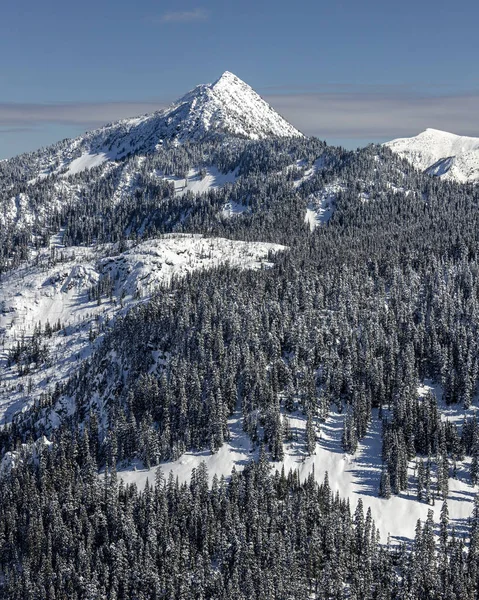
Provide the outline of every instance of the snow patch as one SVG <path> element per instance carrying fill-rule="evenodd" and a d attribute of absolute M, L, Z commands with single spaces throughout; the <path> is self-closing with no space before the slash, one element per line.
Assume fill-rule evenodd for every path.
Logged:
<path fill-rule="evenodd" d="M 250 207 L 233 201 L 229 201 L 229 202 L 225 204 L 220 214 L 225 218 L 231 218 L 242 214 L 251 212 Z"/>
<path fill-rule="evenodd" d="M 191 169 L 188 173 L 186 178 L 173 175 L 166 175 L 158 173 L 158 177 L 174 184 L 175 196 L 181 196 L 189 192 L 196 194 L 202 194 L 206 193 L 211 189 L 216 189 L 224 186 L 227 184 L 234 184 L 238 176 L 236 170 L 225 174 L 220 172 L 215 166 L 210 166 L 203 169 Z"/>
<path fill-rule="evenodd" d="M 88 170 L 93 168 L 99 166 L 105 162 L 113 159 L 112 156 L 102 152 L 97 154 L 93 153 L 84 153 L 79 157 L 70 162 L 68 169 L 64 175 L 67 176 L 79 173 L 85 170 Z"/>
<path fill-rule="evenodd" d="M 319 157 L 312 165 L 312 166 L 305 171 L 302 177 L 295 181 L 293 185 L 296 188 L 300 187 L 304 182 L 310 179 L 319 171 L 325 167 L 326 162 L 324 157 Z M 297 163 L 290 168 L 299 167 L 304 167 L 304 161 L 297 161 Z"/>
<path fill-rule="evenodd" d="M 327 223 L 331 217 L 334 211 L 335 203 L 338 193 L 345 189 L 343 185 L 337 182 L 336 183 L 325 186 L 320 192 L 312 194 L 309 197 L 304 222 L 309 225 L 311 232 L 318 226 Z"/>

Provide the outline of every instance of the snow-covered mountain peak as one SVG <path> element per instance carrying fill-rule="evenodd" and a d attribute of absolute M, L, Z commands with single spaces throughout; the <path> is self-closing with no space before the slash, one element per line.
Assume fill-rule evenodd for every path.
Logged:
<path fill-rule="evenodd" d="M 221 94 L 223 93 L 242 96 L 247 95 L 253 96 L 256 98 L 260 98 L 256 92 L 246 83 L 234 74 L 226 70 L 218 79 L 208 86 L 214 93 Z"/>
<path fill-rule="evenodd" d="M 390 149 L 406 159 L 417 168 L 430 174 L 463 183 L 467 183 L 479 181 L 479 138 L 458 135 L 432 128 L 428 128 L 416 136 L 408 138 L 399 138 L 386 143 Z"/>
<path fill-rule="evenodd" d="M 162 116 L 172 120 L 176 126 L 175 137 L 180 141 L 189 140 L 202 141 L 206 139 L 227 135 L 247 139 L 263 139 L 267 137 L 278 137 L 301 136 L 302 134 L 286 121 L 259 96 L 251 87 L 231 72 L 226 71 L 214 83 L 198 86 L 189 92 L 166 110 Z"/>
<path fill-rule="evenodd" d="M 148 114 L 111 123 L 71 140 L 65 140 L 48 148 L 22 156 L 22 169 L 29 181 L 35 182 L 37 178 L 61 172 L 71 174 L 95 167 L 105 162 L 118 160 L 136 154 L 152 153 L 167 140 L 173 140 L 179 143 L 208 141 L 233 137 L 250 140 L 258 140 L 270 137 L 301 137 L 301 133 L 283 118 L 248 85 L 231 72 L 226 71 L 214 83 L 198 85 L 165 109 Z"/>
<path fill-rule="evenodd" d="M 405 139 L 417 139 L 431 143 L 440 144 L 444 149 L 449 148 L 457 152 L 458 150 L 471 149 L 479 145 L 479 138 L 458 135 L 450 132 L 433 128 L 428 128 L 416 136 L 416 138 L 402 138 Z"/>
<path fill-rule="evenodd" d="M 234 85 L 238 83 L 246 85 L 243 81 L 230 71 L 226 71 L 212 84 L 212 87 L 227 85 Z"/>
<path fill-rule="evenodd" d="M 448 137 L 448 136 L 455 137 L 460 137 L 455 134 L 434 128 L 427 128 L 417 136 L 433 135 L 438 135 Z"/>

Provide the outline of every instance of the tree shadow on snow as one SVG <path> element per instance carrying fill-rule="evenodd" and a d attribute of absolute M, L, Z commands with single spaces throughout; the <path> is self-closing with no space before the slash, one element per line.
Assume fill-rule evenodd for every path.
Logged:
<path fill-rule="evenodd" d="M 381 420 L 377 417 L 377 410 L 373 410 L 372 417 L 366 436 L 362 439 L 354 456 L 353 465 L 354 476 L 355 480 L 358 485 L 357 494 L 366 495 L 377 497 L 378 496 L 380 480 L 382 468 L 382 442 L 381 438 L 382 424 Z"/>
<path fill-rule="evenodd" d="M 331 413 L 325 422 L 320 427 L 321 432 L 319 441 L 319 445 L 328 451 L 340 454 L 345 454 L 342 442 L 343 425 L 345 414 Z"/>

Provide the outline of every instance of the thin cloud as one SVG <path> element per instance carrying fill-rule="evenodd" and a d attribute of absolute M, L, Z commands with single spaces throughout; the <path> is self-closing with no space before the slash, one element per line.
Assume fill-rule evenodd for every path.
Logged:
<path fill-rule="evenodd" d="M 375 141 L 415 135 L 429 127 L 440 129 L 463 135 L 479 136 L 479 93 L 434 96 L 429 94 L 409 93 L 368 93 L 353 91 L 330 93 L 307 93 L 269 94 L 264 98 L 288 120 L 307 135 L 314 135 L 324 139 L 357 139 Z"/>
<path fill-rule="evenodd" d="M 453 92 L 454 88 L 452 84 L 445 82 L 428 82 L 419 84 L 410 82 L 396 83 L 392 84 L 346 83 L 320 83 L 319 82 L 306 84 L 279 84 L 263 86 L 262 89 L 267 93 L 275 94 L 284 93 L 343 93 L 348 92 L 360 94 L 383 94 L 387 95 L 432 93 L 433 94 L 443 93 L 445 94 Z"/>
<path fill-rule="evenodd" d="M 35 127 L 33 126 L 15 127 L 6 127 L 2 125 L 0 125 L 0 133 L 3 134 L 21 133 L 21 134 L 25 133 L 29 133 L 35 131 Z"/>
<path fill-rule="evenodd" d="M 198 8 L 193 10 L 187 11 L 173 11 L 164 13 L 160 18 L 160 22 L 165 23 L 184 23 L 202 21 L 206 21 L 208 18 L 208 14 L 206 10 L 202 8 Z"/>
<path fill-rule="evenodd" d="M 479 92 L 451 95 L 434 95 L 407 90 L 367 90 L 359 88 L 324 92 L 269 93 L 264 96 L 271 106 L 306 135 L 314 135 L 335 143 L 357 140 L 362 143 L 384 141 L 390 139 L 415 135 L 429 127 L 440 129 L 463 135 L 479 136 Z M 0 103 L 0 134 L 17 132 L 21 135 L 27 135 L 28 131 L 56 124 L 74 128 L 76 133 L 79 129 L 88 130 L 124 118 L 133 117 L 165 108 L 166 103 L 158 101 L 121 102 L 30 104 Z"/>
<path fill-rule="evenodd" d="M 166 104 L 159 102 L 101 102 L 99 103 L 57 103 L 47 104 L 25 103 L 0 103 L 0 127 L 4 132 L 7 130 L 32 128 L 45 124 L 55 124 L 81 126 L 88 128 L 99 126 L 124 118 L 133 117 L 165 108 Z"/>

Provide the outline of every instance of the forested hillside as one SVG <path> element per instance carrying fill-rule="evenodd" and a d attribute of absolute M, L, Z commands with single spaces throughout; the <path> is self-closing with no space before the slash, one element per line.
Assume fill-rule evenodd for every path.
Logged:
<path fill-rule="evenodd" d="M 478 592 L 479 544 L 479 422 L 476 416 L 479 366 L 479 187 L 436 179 L 418 171 L 387 148 L 373 145 L 353 153 L 307 137 L 262 140 L 228 139 L 163 144 L 152 152 L 119 157 L 77 173 L 58 172 L 33 181 L 17 176 L 28 156 L 1 163 L 0 264 L 4 334 L 0 384 L 1 403 L 25 408 L 7 419 L 0 433 L 0 594 L 5 598 L 152 599 L 349 598 L 474 599 Z M 370 471 L 360 472 L 367 484 L 349 497 L 340 497 L 342 473 L 327 473 L 327 453 L 356 462 L 369 437 L 376 436 Z M 71 322 L 41 321 L 17 333 L 20 306 L 29 315 L 47 288 L 50 304 L 70 293 Z M 233 473 L 208 472 L 201 460 L 234 449 L 238 423 L 250 454 L 235 464 Z M 388 541 L 395 497 L 414 515 L 417 505 L 427 518 Z M 168 471 L 186 454 L 198 459 L 184 484 Z M 120 473 L 148 469 L 149 483 L 125 485 Z M 61 373 L 48 349 L 69 353 L 69 368 Z M 309 473 L 288 470 L 294 456 L 299 467 L 317 455 Z M 340 424 L 340 448 L 329 444 L 332 421 Z"/>

